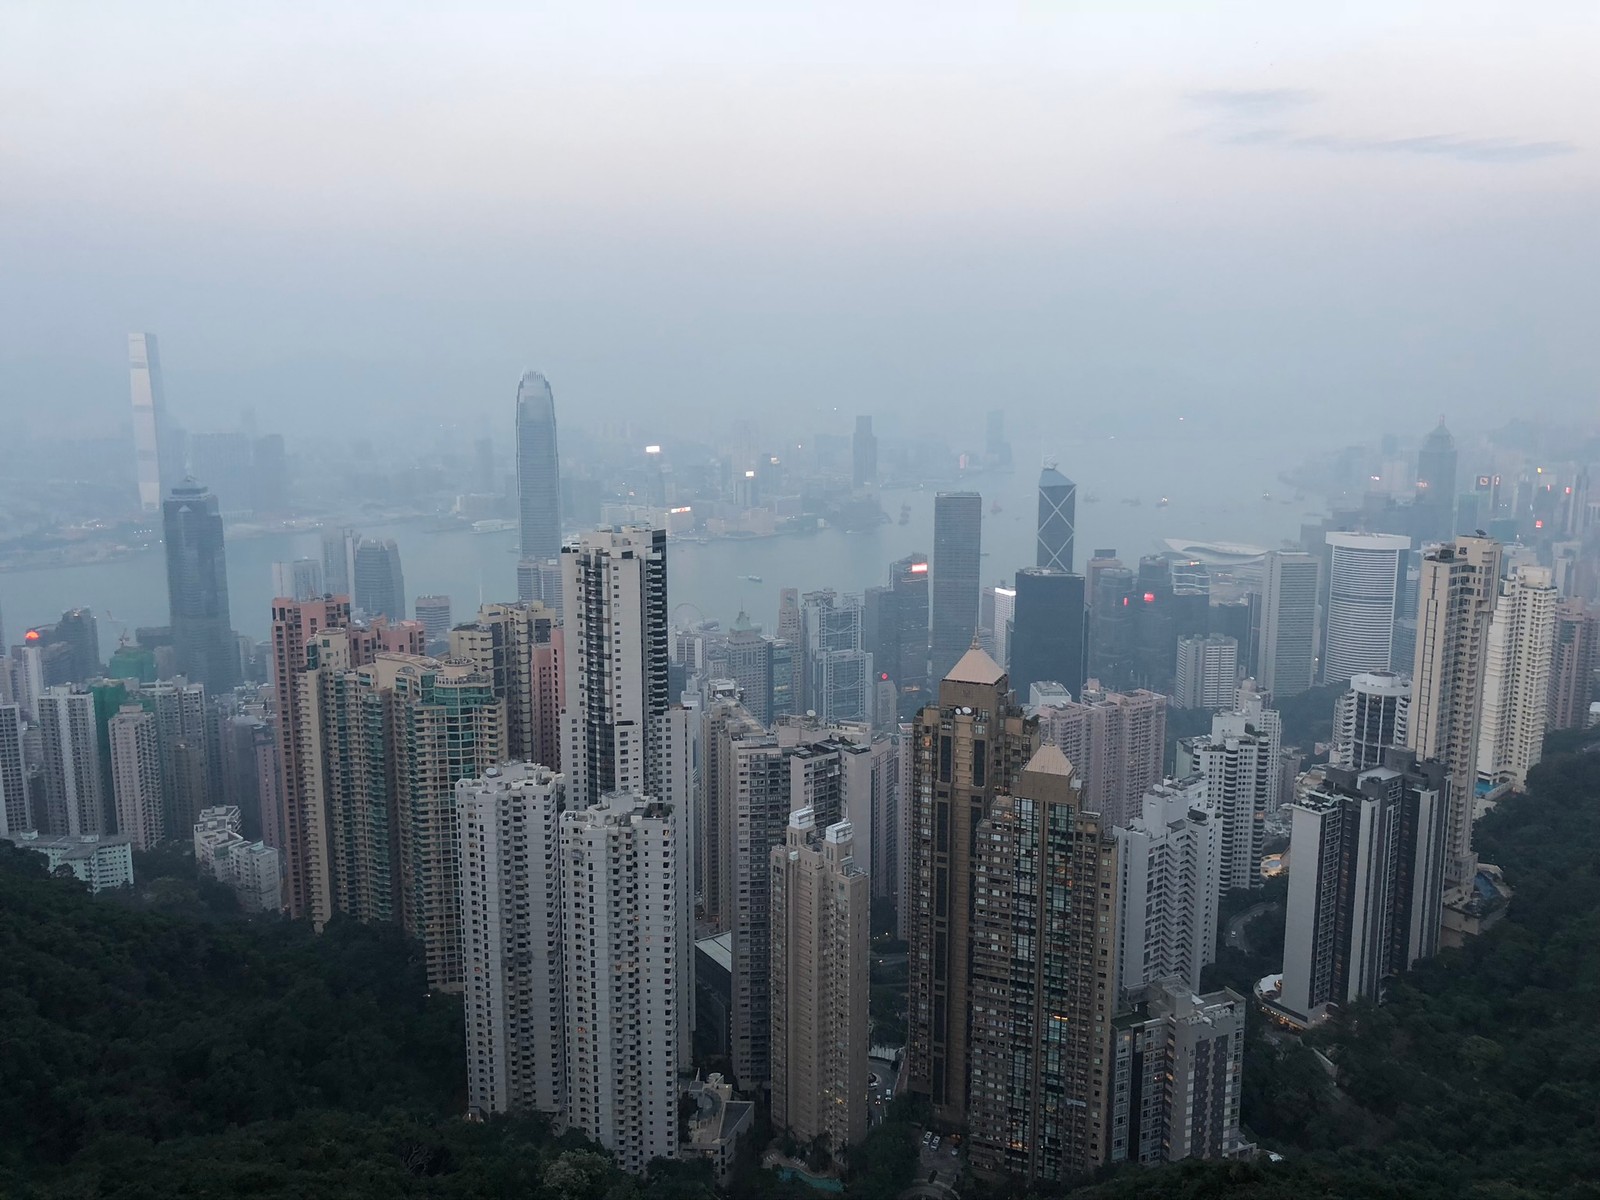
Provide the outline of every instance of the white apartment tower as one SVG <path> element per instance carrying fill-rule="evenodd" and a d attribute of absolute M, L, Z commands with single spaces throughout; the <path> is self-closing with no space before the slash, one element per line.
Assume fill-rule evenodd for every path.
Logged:
<path fill-rule="evenodd" d="M 74 837 L 105 832 L 97 730 L 92 695 L 63 686 L 46 688 L 37 701 L 43 753 L 43 804 L 36 799 L 34 815 L 44 833 Z"/>
<path fill-rule="evenodd" d="M 1549 567 L 1520 566 L 1501 581 L 1499 600 L 1489 629 L 1480 739 L 1477 762 L 1479 782 L 1494 788 L 1507 783 L 1518 792 L 1525 789 L 1528 770 L 1540 760 L 1549 702 L 1549 681 L 1554 652 L 1557 594 Z"/>
<path fill-rule="evenodd" d="M 1357 674 L 1351 678 L 1350 688 L 1336 700 L 1333 730 L 1334 745 L 1329 760 L 1339 767 L 1358 771 L 1381 765 L 1386 750 L 1405 746 L 1411 697 L 1411 684 L 1408 677 L 1390 671 Z"/>
<path fill-rule="evenodd" d="M 667 796 L 655 772 L 663 757 L 664 717 L 669 707 L 666 532 L 639 526 L 589 532 L 562 550 L 566 663 L 562 761 L 571 806 L 582 808 L 613 792 Z"/>
<path fill-rule="evenodd" d="M 566 810 L 560 819 L 564 957 L 566 965 L 566 1120 L 613 1152 L 620 1167 L 639 1175 L 653 1158 L 676 1158 L 681 1024 L 688 1018 L 681 1002 L 684 956 L 681 949 L 679 831 L 669 806 L 637 795 L 611 793 L 589 806 Z M 568 596 L 569 611 L 585 603 L 581 595 Z"/>
<path fill-rule="evenodd" d="M 560 886 L 559 815 L 564 788 L 562 776 L 536 764 L 511 763 L 457 783 L 456 794 L 464 961 L 469 1114 L 480 1118 L 507 1112 L 559 1113 L 565 1106 L 566 1027 L 564 1001 L 562 899 Z"/>
<path fill-rule="evenodd" d="M 0 704 L 0 837 L 18 834 L 34 828 L 23 748 L 22 706 L 12 703 Z"/>
<path fill-rule="evenodd" d="M 1214 718 L 1212 735 L 1179 746 L 1178 767 L 1181 776 L 1197 773 L 1202 779 L 1201 795 L 1215 813 L 1220 826 L 1221 886 L 1224 892 L 1261 886 L 1260 864 L 1265 838 L 1265 819 L 1276 784 L 1277 763 L 1268 738 L 1255 733 L 1232 730 L 1221 724 L 1224 714 Z"/>
<path fill-rule="evenodd" d="M 1396 621 L 1400 616 L 1400 596 L 1411 539 L 1403 535 L 1332 532 L 1325 535 L 1327 553 L 1321 646 L 1321 670 L 1323 682 L 1339 682 L 1359 673 L 1392 669 Z"/>
<path fill-rule="evenodd" d="M 1217 709 L 1232 706 L 1239 681 L 1239 647 L 1236 639 L 1221 635 L 1199 635 L 1178 639 L 1173 702 L 1175 707 Z"/>
<path fill-rule="evenodd" d="M 163 839 L 165 828 L 158 723 L 155 715 L 137 704 L 127 704 L 108 722 L 115 810 L 119 833 L 128 837 L 136 850 L 147 851 Z"/>
<path fill-rule="evenodd" d="M 1463 537 L 1425 553 L 1422 564 L 1417 607 L 1417 639 L 1406 743 L 1420 758 L 1443 762 L 1450 778 L 1449 836 L 1445 871 L 1448 882 L 1470 889 L 1477 869 L 1472 847 L 1472 827 L 1490 630 L 1500 586 L 1502 546 L 1485 537 Z"/>
<path fill-rule="evenodd" d="M 1176 977 L 1190 991 L 1199 992 L 1202 969 L 1214 960 L 1222 879 L 1222 831 L 1214 807 L 1206 800 L 1204 780 L 1192 778 L 1153 785 L 1145 795 L 1143 813 L 1126 827 L 1113 830 L 1118 847 L 1119 903 L 1116 979 L 1119 997 L 1159 980 Z"/>

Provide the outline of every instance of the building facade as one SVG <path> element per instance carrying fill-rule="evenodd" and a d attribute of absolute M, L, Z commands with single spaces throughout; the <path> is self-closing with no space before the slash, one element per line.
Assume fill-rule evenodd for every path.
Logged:
<path fill-rule="evenodd" d="M 240 680 L 240 655 L 231 623 L 223 528 L 216 498 L 205 487 L 188 479 L 173 488 L 162 505 L 171 633 L 177 672 L 217 693 L 234 687 Z"/>
<path fill-rule="evenodd" d="M 1488 633 L 1477 776 L 1478 785 L 1493 790 L 1507 785 L 1517 791 L 1525 791 L 1529 769 L 1540 761 L 1548 720 L 1551 669 L 1554 656 L 1557 596 L 1550 568 L 1522 565 L 1500 581 L 1500 593 Z"/>
<path fill-rule="evenodd" d="M 1411 544 L 1408 536 L 1337 531 L 1325 534 L 1326 568 L 1323 574 L 1323 614 L 1320 646 L 1322 682 L 1341 682 L 1356 674 L 1406 667 L 1393 661 L 1396 625 L 1401 615 L 1401 596 Z"/>
<path fill-rule="evenodd" d="M 1279 699 L 1308 691 L 1315 679 L 1320 564 L 1313 554 L 1276 550 L 1267 552 L 1263 573 L 1255 672 L 1263 689 Z"/>
<path fill-rule="evenodd" d="M 869 956 L 869 891 L 866 873 L 855 864 L 850 822 L 840 821 L 819 832 L 812 809 L 801 809 L 790 814 L 785 842 L 770 851 L 771 1001 L 771 1108 L 773 1124 L 806 1145 L 819 1138 L 834 1154 L 863 1140 L 868 1126 Z"/>
<path fill-rule="evenodd" d="M 1358 771 L 1380 766 L 1389 750 L 1405 746 L 1411 697 L 1410 677 L 1390 672 L 1369 672 L 1352 677 L 1349 688 L 1336 702 L 1330 762 L 1345 769 Z"/>
<path fill-rule="evenodd" d="M 930 663 L 930 678 L 942 680 L 971 644 L 978 629 L 981 552 L 982 498 L 977 492 L 941 492 L 935 496 L 934 545 L 932 561 Z"/>

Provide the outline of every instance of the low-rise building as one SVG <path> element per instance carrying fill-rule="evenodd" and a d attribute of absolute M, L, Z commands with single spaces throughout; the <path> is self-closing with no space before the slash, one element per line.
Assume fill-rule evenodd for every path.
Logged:
<path fill-rule="evenodd" d="M 1107 1161 L 1155 1164 L 1191 1158 L 1237 1157 L 1254 1149 L 1242 1140 L 1239 1124 L 1246 999 L 1228 988 L 1199 996 L 1175 978 L 1146 987 L 1132 1010 L 1114 1020 L 1112 1116 Z"/>
<path fill-rule="evenodd" d="M 261 841 L 249 841 L 240 834 L 241 814 L 239 807 L 230 805 L 202 809 L 193 828 L 193 845 L 196 862 L 201 872 L 231 887 L 244 910 L 254 912 L 278 912 L 283 906 L 280 856 L 278 851 Z"/>
<path fill-rule="evenodd" d="M 696 1106 L 687 1123 L 687 1138 L 683 1148 L 684 1158 L 701 1158 L 710 1161 L 717 1185 L 726 1186 L 737 1151 L 738 1138 L 753 1125 L 755 1106 L 752 1102 L 734 1099 L 732 1086 L 721 1074 L 713 1073 L 703 1081 L 698 1078 L 687 1088 L 687 1094 Z"/>
<path fill-rule="evenodd" d="M 45 856 L 52 874 L 65 869 L 89 886 L 91 892 L 133 885 L 132 840 L 126 836 L 91 834 L 51 836 L 25 830 L 7 837 L 13 844 Z"/>

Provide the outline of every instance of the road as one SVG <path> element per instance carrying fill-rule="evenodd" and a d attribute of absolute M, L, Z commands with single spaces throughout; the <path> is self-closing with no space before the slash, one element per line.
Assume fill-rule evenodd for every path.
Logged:
<path fill-rule="evenodd" d="M 1268 901 L 1253 905 L 1239 913 L 1228 922 L 1226 934 L 1226 943 L 1228 947 L 1239 950 L 1247 954 L 1253 953 L 1244 933 L 1244 928 L 1254 918 L 1274 909 L 1277 905 L 1277 901 Z"/>

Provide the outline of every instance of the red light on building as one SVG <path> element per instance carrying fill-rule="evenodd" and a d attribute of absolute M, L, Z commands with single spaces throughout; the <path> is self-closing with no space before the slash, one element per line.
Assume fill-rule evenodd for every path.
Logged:
<path fill-rule="evenodd" d="M 1154 593 L 1148 592 L 1144 594 L 1144 603 L 1153 603 L 1156 598 Z"/>
<path fill-rule="evenodd" d="M 1126 596 L 1122 598 L 1122 605 L 1126 607 L 1130 605 L 1130 599 Z"/>
<path fill-rule="evenodd" d="M 925 562 L 915 562 L 910 565 L 909 569 L 910 573 L 917 574 L 926 573 L 928 570 L 928 564 Z"/>
<path fill-rule="evenodd" d="M 1542 529 L 1544 525 L 1543 519 L 1535 519 L 1535 529 Z"/>
<path fill-rule="evenodd" d="M 31 629 L 26 632 L 24 639 L 27 642 L 35 642 L 39 640 L 41 636 L 39 632 L 35 629 Z"/>
<path fill-rule="evenodd" d="M 887 673 L 881 673 L 880 678 L 883 682 L 889 680 L 889 677 Z"/>

